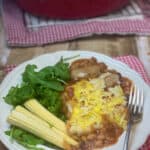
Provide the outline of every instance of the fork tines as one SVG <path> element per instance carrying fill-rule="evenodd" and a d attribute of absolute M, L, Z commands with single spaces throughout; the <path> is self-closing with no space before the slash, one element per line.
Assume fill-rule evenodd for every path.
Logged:
<path fill-rule="evenodd" d="M 143 94 L 143 90 L 140 91 L 138 87 L 137 89 L 137 86 L 132 86 L 131 88 L 128 104 L 128 108 L 130 112 L 131 114 L 131 112 L 135 114 L 136 113 L 142 113 L 143 112 L 144 98 Z"/>

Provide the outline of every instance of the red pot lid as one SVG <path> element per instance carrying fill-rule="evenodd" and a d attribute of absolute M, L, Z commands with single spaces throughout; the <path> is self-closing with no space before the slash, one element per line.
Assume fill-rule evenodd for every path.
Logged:
<path fill-rule="evenodd" d="M 104 15 L 120 8 L 121 8 L 126 5 L 129 1 L 130 0 L 113 0 L 115 1 L 109 0 L 16 0 L 19 6 L 23 9 L 35 15 L 47 17 L 51 18 L 64 19 L 75 19 L 82 18 L 93 17 L 97 16 Z"/>

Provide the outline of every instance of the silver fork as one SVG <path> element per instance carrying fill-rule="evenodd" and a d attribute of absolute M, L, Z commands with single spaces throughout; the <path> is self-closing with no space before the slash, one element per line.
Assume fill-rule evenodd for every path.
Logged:
<path fill-rule="evenodd" d="M 124 143 L 123 150 L 129 150 L 129 143 L 130 135 L 132 127 L 133 124 L 138 123 L 142 120 L 143 112 L 144 102 L 143 89 L 141 92 L 135 85 L 134 89 L 132 86 L 130 93 L 128 104 L 129 115 L 129 119 L 127 127 L 127 130 Z"/>

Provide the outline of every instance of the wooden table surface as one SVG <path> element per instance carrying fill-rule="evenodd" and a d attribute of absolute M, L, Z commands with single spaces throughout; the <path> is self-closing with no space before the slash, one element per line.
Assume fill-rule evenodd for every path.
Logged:
<path fill-rule="evenodd" d="M 2 70 L 6 64 L 19 64 L 25 61 L 45 53 L 50 53 L 55 51 L 68 50 L 87 50 L 105 54 L 112 57 L 128 55 L 134 55 L 140 58 L 143 63 L 146 69 L 150 76 L 150 43 L 150 38 L 148 37 L 126 36 L 119 36 L 115 35 L 109 36 L 104 35 L 102 36 L 96 36 L 96 35 L 91 37 L 85 38 L 69 41 L 59 43 L 51 44 L 44 46 L 33 47 L 27 48 L 8 48 L 5 43 L 5 36 L 1 22 L 0 23 L 0 80 L 2 81 L 4 75 L 2 71 Z M 0 142 L 0 150 L 6 150 L 6 148 Z"/>

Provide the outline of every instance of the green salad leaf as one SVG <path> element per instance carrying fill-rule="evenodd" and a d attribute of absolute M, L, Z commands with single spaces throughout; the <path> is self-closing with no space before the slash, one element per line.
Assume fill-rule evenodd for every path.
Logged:
<path fill-rule="evenodd" d="M 51 147 L 56 149 L 57 150 L 61 150 L 61 148 L 59 148 L 56 146 L 50 143 L 49 143 L 42 139 L 24 130 L 14 126 L 10 126 L 12 127 L 7 131 L 5 131 L 5 134 L 9 136 L 10 136 L 12 143 L 14 139 L 16 141 L 20 144 L 25 147 L 29 150 L 44 150 L 43 148 L 39 147 L 36 146 L 39 145 L 43 145 Z"/>
<path fill-rule="evenodd" d="M 62 112 L 61 113 L 62 104 L 61 97 L 61 93 L 64 89 L 66 82 L 70 80 L 70 78 L 69 63 L 65 62 L 62 58 L 53 66 L 47 66 L 38 71 L 36 70 L 38 69 L 36 65 L 32 64 L 28 64 L 25 69 L 25 70 L 22 75 L 22 82 L 21 84 L 11 88 L 8 93 L 4 98 L 5 102 L 14 106 L 20 105 L 24 104 L 24 102 L 32 98 L 36 98 L 43 106 L 58 117 L 64 120 L 65 118 Z"/>
<path fill-rule="evenodd" d="M 11 137 L 11 140 L 15 140 L 22 145 L 28 149 L 37 150 L 44 150 L 41 148 L 39 148 L 35 145 L 39 144 L 46 145 L 46 144 L 45 140 L 39 138 L 35 136 L 34 135 L 27 132 L 19 128 L 13 126 L 9 129 L 11 130 L 6 131 L 5 134 Z"/>
<path fill-rule="evenodd" d="M 52 67 L 47 68 L 42 70 L 38 72 L 37 72 L 34 70 L 38 67 L 34 65 L 27 65 L 27 66 L 25 70 L 25 71 L 22 76 L 23 76 L 23 81 L 30 84 L 32 87 L 41 86 L 41 85 L 50 89 L 58 91 L 62 91 L 64 90 L 63 85 L 59 82 L 57 81 L 55 75 L 53 78 L 52 74 L 53 72 Z M 47 71 L 49 68 L 49 72 Z"/>
<path fill-rule="evenodd" d="M 35 94 L 35 90 L 32 88 L 33 87 L 27 84 L 23 84 L 21 87 L 17 86 L 15 87 L 11 87 L 11 90 L 10 88 L 9 92 L 6 97 L 4 97 L 6 103 L 10 104 L 14 106 L 23 104 L 25 101 L 31 98 L 34 98 L 36 93 Z"/>
<path fill-rule="evenodd" d="M 61 93 L 64 89 L 65 84 L 70 80 L 70 76 L 69 65 L 66 61 L 73 58 L 77 57 L 79 56 L 72 56 L 74 57 L 62 59 L 64 58 L 62 58 L 53 66 L 49 66 L 45 67 L 38 71 L 35 71 L 38 69 L 36 65 L 32 64 L 28 64 L 25 69 L 25 70 L 22 75 L 22 83 L 19 85 L 11 87 L 11 88 L 8 93 L 4 98 L 5 102 L 13 106 L 22 105 L 28 100 L 34 98 L 38 100 L 42 105 L 55 115 L 64 121 L 66 120 L 65 115 L 61 112 L 62 106 Z M 12 126 L 9 130 L 4 133 L 9 136 L 25 147 L 30 150 L 42 150 L 42 148 L 37 147 L 37 144 L 40 144 L 49 146 L 59 150 L 61 149 L 59 148 L 54 145 L 50 143 L 47 143 L 45 140 L 41 139 L 34 135 L 17 127 Z"/>

